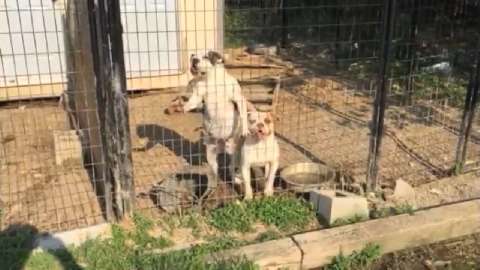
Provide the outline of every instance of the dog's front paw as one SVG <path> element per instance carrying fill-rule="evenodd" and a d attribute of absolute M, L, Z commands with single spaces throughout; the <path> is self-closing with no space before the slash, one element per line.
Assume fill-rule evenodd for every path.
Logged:
<path fill-rule="evenodd" d="M 244 200 L 252 200 L 253 198 L 253 193 L 251 192 L 246 192 L 244 196 Z"/>
<path fill-rule="evenodd" d="M 268 197 L 273 196 L 274 192 L 274 190 L 270 188 L 266 188 L 264 191 L 264 195 Z"/>
<path fill-rule="evenodd" d="M 243 184 L 243 178 L 242 180 L 241 176 L 237 175 L 235 175 L 233 179 L 234 180 L 234 184 L 238 185 Z"/>
<path fill-rule="evenodd" d="M 248 129 L 242 129 L 241 132 L 241 136 L 246 137 L 249 135 L 250 135 L 250 130 Z"/>

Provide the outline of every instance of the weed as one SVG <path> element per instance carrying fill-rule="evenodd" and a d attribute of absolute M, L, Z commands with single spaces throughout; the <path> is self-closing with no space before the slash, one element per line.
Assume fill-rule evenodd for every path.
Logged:
<path fill-rule="evenodd" d="M 187 250 L 182 250 L 165 253 L 154 253 L 150 245 L 138 247 L 134 250 L 129 243 L 133 240 L 134 234 L 130 234 L 117 226 L 112 226 L 112 238 L 103 240 L 99 239 L 90 240 L 72 251 L 78 261 L 85 265 L 85 270 L 96 269 L 108 270 L 153 269 L 170 269 L 187 270 L 191 269 L 206 270 L 220 270 L 224 269 L 239 270 L 249 270 L 258 269 L 256 265 L 252 262 L 240 257 L 236 258 L 228 259 L 219 258 L 217 259 L 209 257 L 210 254 L 223 250 L 246 244 L 231 237 L 225 237 L 213 238 L 205 244 L 199 245 Z M 45 253 L 40 253 L 32 256 L 27 266 L 32 266 L 30 270 L 62 269 L 57 264 L 54 258 Z M 139 230 L 149 228 L 141 226 L 145 220 L 141 219 Z"/>
<path fill-rule="evenodd" d="M 438 100 L 448 100 L 452 106 L 459 107 L 463 106 L 464 102 L 464 98 L 466 93 L 466 89 L 467 81 L 463 79 L 453 78 L 449 78 L 447 79 L 443 78 L 439 75 L 432 73 L 422 73 L 415 76 L 415 83 L 417 91 L 414 92 L 414 97 L 422 99 L 431 99 L 433 95 L 433 97 Z"/>
<path fill-rule="evenodd" d="M 375 244 L 368 244 L 360 251 L 354 251 L 351 255 L 347 256 L 340 254 L 335 257 L 330 265 L 326 267 L 326 270 L 351 270 L 366 269 L 374 262 L 380 258 L 381 252 L 380 246 Z"/>
<path fill-rule="evenodd" d="M 208 242 L 204 244 L 195 247 L 194 249 L 198 252 L 210 253 L 215 252 L 222 250 L 233 248 L 248 244 L 248 242 L 239 240 L 234 238 L 234 237 L 226 235 L 225 235 L 221 237 L 214 237 L 210 238 Z"/>
<path fill-rule="evenodd" d="M 281 231 L 286 231 L 286 232 L 304 229 L 309 223 L 311 223 L 315 216 L 311 206 L 307 202 L 288 196 L 278 196 L 276 197 L 269 197 L 258 200 L 251 201 L 248 206 L 257 220 L 267 225 L 272 225 L 276 227 Z"/>
<path fill-rule="evenodd" d="M 368 218 L 365 217 L 360 215 L 354 215 L 354 216 L 347 218 L 340 218 L 335 220 L 330 226 L 331 227 L 343 226 L 356 223 L 367 220 Z"/>
<path fill-rule="evenodd" d="M 403 204 L 396 205 L 395 207 L 390 207 L 377 209 L 371 212 L 371 217 L 375 219 L 380 218 L 397 215 L 406 214 L 410 214 L 410 215 L 414 214 L 415 210 L 415 208 L 411 205 L 407 203 L 403 203 Z"/>
<path fill-rule="evenodd" d="M 214 210 L 209 217 L 209 223 L 216 228 L 222 231 L 232 231 L 247 232 L 251 230 L 254 222 L 261 222 L 266 225 L 274 226 L 280 230 L 288 232 L 305 228 L 313 220 L 315 216 L 311 206 L 304 201 L 288 196 L 281 196 L 277 197 L 269 197 L 251 201 L 244 203 L 231 203 L 222 208 Z"/>
<path fill-rule="evenodd" d="M 258 235 L 255 240 L 257 242 L 264 242 L 281 238 L 283 236 L 279 232 L 275 230 L 270 229 Z"/>
<path fill-rule="evenodd" d="M 225 207 L 213 210 L 208 218 L 209 224 L 221 231 L 233 231 L 246 232 L 251 231 L 253 224 L 255 220 L 255 217 L 248 207 L 247 208 L 248 204 L 242 203 L 229 203 Z"/>
<path fill-rule="evenodd" d="M 163 237 L 158 237 L 156 238 L 150 235 L 149 232 L 154 226 L 154 222 L 148 218 L 138 213 L 134 213 L 133 217 L 133 221 L 135 225 L 135 229 L 132 235 L 132 239 L 138 247 L 147 248 L 147 247 L 156 248 L 164 248 L 172 245 L 171 241 Z"/>
<path fill-rule="evenodd" d="M 405 214 L 410 214 L 410 215 L 414 214 L 415 209 L 414 208 L 413 206 L 407 203 L 404 203 L 399 205 L 394 208 L 394 211 L 396 215 Z"/>
<path fill-rule="evenodd" d="M 55 256 L 52 255 L 48 253 L 43 252 L 41 253 L 35 254 L 35 255 L 31 257 L 25 266 L 25 269 L 28 270 L 32 269 L 33 270 L 45 270 L 58 269 L 62 269 L 61 266 L 56 260 Z"/>
<path fill-rule="evenodd" d="M 197 238 L 200 237 L 201 233 L 201 223 L 204 221 L 204 217 L 198 213 L 194 212 L 191 212 L 181 217 L 180 221 L 180 225 L 181 227 L 190 228 L 192 231 L 192 235 Z"/>

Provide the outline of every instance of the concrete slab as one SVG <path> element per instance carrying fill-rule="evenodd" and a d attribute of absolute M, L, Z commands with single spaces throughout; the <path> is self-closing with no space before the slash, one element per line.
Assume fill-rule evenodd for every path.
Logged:
<path fill-rule="evenodd" d="M 310 192 L 310 200 L 318 214 L 329 224 L 331 224 L 340 219 L 348 219 L 357 216 L 367 220 L 369 216 L 368 202 L 367 202 L 366 198 L 348 192 L 329 190 L 317 190 Z"/>
<path fill-rule="evenodd" d="M 93 226 L 69 231 L 52 234 L 48 234 L 40 236 L 35 240 L 35 248 L 34 252 L 49 250 L 56 250 L 63 249 L 70 246 L 78 246 L 84 243 L 85 241 L 99 237 L 110 237 L 111 230 L 111 225 L 107 223 L 97 225 Z"/>

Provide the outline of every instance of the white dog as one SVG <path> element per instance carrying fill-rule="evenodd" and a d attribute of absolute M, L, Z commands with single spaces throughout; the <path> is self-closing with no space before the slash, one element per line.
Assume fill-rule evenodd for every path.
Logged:
<path fill-rule="evenodd" d="M 225 152 L 233 157 L 236 149 L 236 143 L 238 136 L 244 136 L 248 135 L 247 109 L 250 105 L 241 93 L 241 88 L 238 82 L 234 77 L 227 73 L 223 63 L 223 59 L 219 53 L 215 52 L 210 52 L 202 58 L 192 54 L 191 61 L 191 73 L 196 77 L 189 83 L 192 93 L 185 104 L 183 99 L 176 99 L 177 104 L 172 105 L 170 110 L 176 112 L 188 112 L 203 106 L 204 110 L 203 127 L 205 132 L 204 143 L 206 146 L 206 158 L 216 177 L 218 176 L 218 170 L 217 155 L 221 153 Z M 234 170 L 234 160 L 230 165 L 232 173 Z"/>
<path fill-rule="evenodd" d="M 247 200 L 252 199 L 253 193 L 251 183 L 251 169 L 252 165 L 256 165 L 265 166 L 265 175 L 267 180 L 265 186 L 264 194 L 267 196 L 273 195 L 275 174 L 279 166 L 279 157 L 280 153 L 278 141 L 276 139 L 274 134 L 273 115 L 269 112 L 248 111 L 248 115 L 249 129 L 250 133 L 245 139 L 240 151 L 240 167 L 242 179 L 236 179 L 237 184 L 243 180 L 245 192 L 245 199 Z"/>

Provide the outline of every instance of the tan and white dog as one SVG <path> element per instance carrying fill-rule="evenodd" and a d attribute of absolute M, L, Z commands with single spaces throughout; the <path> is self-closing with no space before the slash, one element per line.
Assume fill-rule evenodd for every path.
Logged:
<path fill-rule="evenodd" d="M 217 155 L 224 152 L 234 157 L 236 149 L 236 145 L 239 136 L 246 136 L 248 132 L 247 109 L 250 106 L 242 94 L 240 85 L 236 79 L 228 73 L 224 66 L 222 56 L 216 52 L 210 52 L 202 58 L 192 54 L 190 71 L 195 77 L 189 84 L 192 94 L 185 102 L 182 98 L 177 98 L 166 112 L 186 112 L 203 107 L 204 111 L 203 124 L 203 128 L 205 132 L 203 140 L 206 147 L 206 156 L 208 164 L 212 169 L 216 176 L 218 176 L 218 170 Z M 235 160 L 229 164 L 233 173 Z"/>
<path fill-rule="evenodd" d="M 241 146 L 240 155 L 240 163 L 241 179 L 236 178 L 236 183 L 243 182 L 245 193 L 244 198 L 248 200 L 253 198 L 253 193 L 251 183 L 251 169 L 252 165 L 265 166 L 265 175 L 267 180 L 265 186 L 264 193 L 267 197 L 273 195 L 274 189 L 274 183 L 276 172 L 279 166 L 279 162 L 280 150 L 279 145 L 274 133 L 273 115 L 269 112 L 248 111 L 249 133 Z"/>

